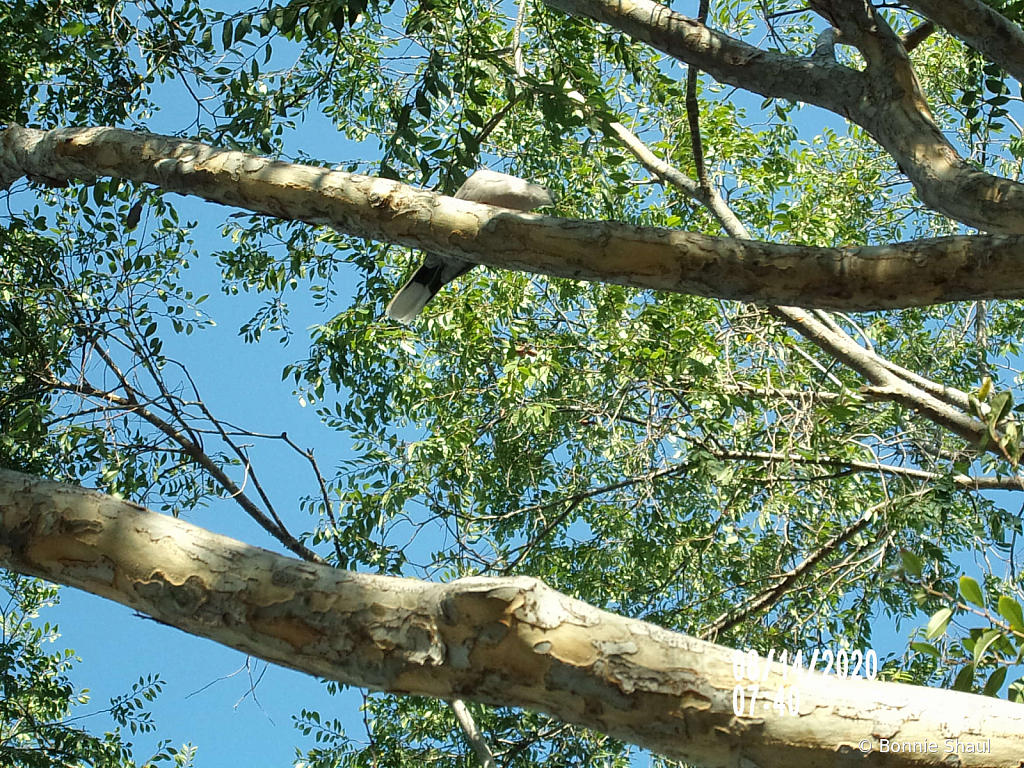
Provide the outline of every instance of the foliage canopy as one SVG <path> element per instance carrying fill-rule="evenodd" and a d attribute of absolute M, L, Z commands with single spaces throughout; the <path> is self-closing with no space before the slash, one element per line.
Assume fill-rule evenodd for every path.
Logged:
<path fill-rule="evenodd" d="M 87 484 L 164 511 L 192 511 L 266 473 L 242 445 L 256 441 L 303 453 L 312 467 L 298 512 L 280 517 L 257 485 L 240 496 L 305 548 L 339 567 L 448 580 L 471 574 L 529 574 L 594 605 L 731 646 L 757 648 L 870 647 L 880 622 L 919 632 L 906 652 L 887 659 L 884 677 L 1024 700 L 1022 590 L 1014 560 L 1021 544 L 1018 493 L 1021 310 L 1018 302 L 970 303 L 830 318 L 831 328 L 903 370 L 975 397 L 965 410 L 992 424 L 991 441 L 979 449 L 909 406 L 867 389 L 863 376 L 763 307 L 478 269 L 443 293 L 414 327 L 396 327 L 381 311 L 417 254 L 267 218 L 228 216 L 220 251 L 202 254 L 170 196 L 114 179 L 65 189 L 15 189 L 0 233 L 0 461 L 5 466 Z M 424 0 L 418 3 L 317 0 L 228 11 L 205 9 L 195 2 L 39 2 L 0 6 L 0 120 L 48 128 L 82 123 L 147 127 L 161 109 L 175 114 L 174 130 L 220 146 L 398 179 L 450 193 L 481 163 L 544 184 L 556 192 L 558 213 L 727 235 L 710 210 L 637 163 L 615 126 L 624 124 L 662 160 L 718 190 L 753 239 L 823 246 L 886 243 L 959 232 L 962 226 L 921 204 L 897 163 L 862 130 L 827 112 L 725 86 L 607 26 L 522 0 L 519 8 L 487 0 Z M 204 331 L 203 295 L 186 269 L 198 259 L 217 259 L 226 294 L 251 293 L 263 302 L 240 330 L 240 344 L 290 339 L 297 356 L 282 372 L 346 451 L 312 458 L 284 436 L 261 436 L 259 420 L 236 428 L 209 411 L 183 366 L 164 354 L 164 338 Z M 1019 85 L 998 65 L 940 28 L 914 47 L 910 56 L 938 126 L 978 168 L 1016 179 L 1023 157 Z M 363 746 L 311 712 L 299 719 L 323 744 L 305 757 L 310 765 L 465 764 L 466 751 L 453 717 L 435 701 L 369 697 L 374 740 Z M 477 711 L 483 731 L 509 764 L 628 764 L 628 747 L 527 712 Z M 822 16 L 793 0 L 716 0 L 699 4 L 709 26 L 763 48 L 809 57 L 823 27 Z M 300 125 L 317 122 L 345 139 L 307 159 L 291 147 Z M 337 313 L 305 337 L 290 325 L 288 306 L 310 302 Z M 923 23 L 910 4 L 888 3 L 883 16 L 901 35 Z M 113 746 L 83 739 L 71 748 L 85 764 L 116 765 L 92 755 Z M 50 691 L 39 729 L 66 718 L 61 691 Z M 22 611 L 41 587 L 10 581 Z M 988 3 L 1019 23 L 1024 2 Z M 839 47 L 838 63 L 861 67 L 855 48 Z M 984 477 L 1000 494 L 978 491 L 964 477 Z M 251 373 L 269 385 L 276 371 Z"/>

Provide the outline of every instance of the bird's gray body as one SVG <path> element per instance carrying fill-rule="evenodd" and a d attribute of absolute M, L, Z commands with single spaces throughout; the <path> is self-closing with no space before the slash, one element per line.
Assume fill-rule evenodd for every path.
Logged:
<path fill-rule="evenodd" d="M 525 212 L 553 204 L 552 196 L 546 188 L 513 176 L 487 170 L 480 170 L 470 176 L 455 194 L 456 198 Z M 477 266 L 473 263 L 428 253 L 422 265 L 399 291 L 388 305 L 385 313 L 393 319 L 403 323 L 411 322 L 444 285 Z"/>

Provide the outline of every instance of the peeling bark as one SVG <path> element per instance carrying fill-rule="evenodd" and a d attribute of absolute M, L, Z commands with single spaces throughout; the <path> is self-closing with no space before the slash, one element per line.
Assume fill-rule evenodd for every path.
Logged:
<path fill-rule="evenodd" d="M 901 308 L 964 300 L 1024 298 L 1024 237 L 995 235 L 936 238 L 879 246 L 831 248 L 775 244 L 603 221 L 581 221 L 517 212 L 440 196 L 393 181 L 267 159 L 171 137 L 101 127 L 59 129 L 45 132 L 13 126 L 0 133 L 0 190 L 24 176 L 57 185 L 109 175 L 288 220 L 330 226 L 346 234 L 399 244 L 498 268 L 732 300 L 857 311 Z"/>
<path fill-rule="evenodd" d="M 878 752 L 879 740 L 943 744 L 947 738 L 984 746 L 987 751 L 959 755 L 962 768 L 1021 768 L 1024 751 L 1024 708 L 1001 700 L 947 691 L 813 675 L 785 680 L 777 664 L 760 684 L 761 701 L 770 702 L 781 685 L 796 685 L 800 699 L 798 714 L 779 714 L 770 706 L 749 717 L 733 712 L 733 651 L 603 611 L 554 591 L 533 578 L 471 578 L 443 584 L 349 572 L 287 558 L 89 490 L 0 469 L 0 565 L 114 600 L 170 625 L 283 666 L 368 689 L 536 709 L 686 762 L 710 766 L 798 766 L 809 768 L 949 765 L 943 753 Z M 873 748 L 866 756 L 857 746 L 865 739 Z"/>

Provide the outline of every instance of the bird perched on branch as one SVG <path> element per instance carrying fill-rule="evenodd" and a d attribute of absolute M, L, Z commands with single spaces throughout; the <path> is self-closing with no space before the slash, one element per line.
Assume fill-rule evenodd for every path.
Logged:
<path fill-rule="evenodd" d="M 513 176 L 488 170 L 480 170 L 471 175 L 455 194 L 455 198 L 526 212 L 553 204 L 553 198 L 546 188 Z M 386 314 L 391 318 L 403 323 L 410 323 L 443 286 L 472 269 L 477 264 L 447 257 L 428 253 L 422 265 L 398 292 L 387 307 Z"/>

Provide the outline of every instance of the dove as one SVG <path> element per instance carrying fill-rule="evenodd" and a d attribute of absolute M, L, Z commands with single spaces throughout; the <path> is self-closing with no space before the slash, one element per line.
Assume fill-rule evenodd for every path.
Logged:
<path fill-rule="evenodd" d="M 387 316 L 399 322 L 408 324 L 416 317 L 443 286 L 472 269 L 476 264 L 453 258 L 427 253 L 423 263 L 398 292 L 386 308 Z M 526 212 L 553 204 L 553 198 L 547 189 L 514 176 L 488 170 L 479 170 L 471 175 L 455 194 L 455 198 Z"/>

